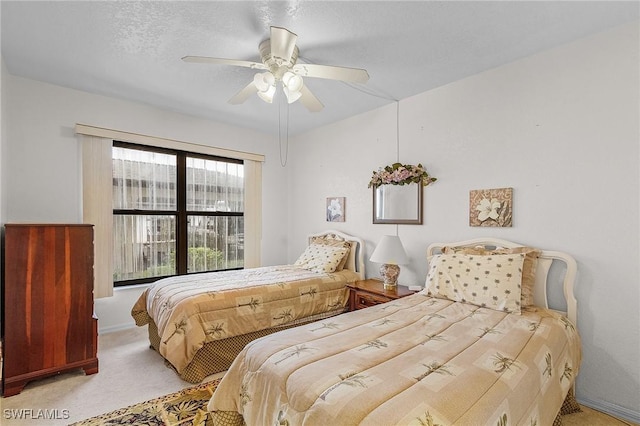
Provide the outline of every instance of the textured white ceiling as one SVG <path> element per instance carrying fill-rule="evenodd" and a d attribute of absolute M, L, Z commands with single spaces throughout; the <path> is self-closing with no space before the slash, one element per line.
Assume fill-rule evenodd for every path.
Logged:
<path fill-rule="evenodd" d="M 122 98 L 273 134 L 278 132 L 278 105 L 265 103 L 254 95 L 242 105 L 230 105 L 226 101 L 251 80 L 255 70 L 228 66 L 186 63 L 179 59 L 187 54 L 259 61 L 258 44 L 269 36 L 270 25 L 281 26 L 297 33 L 301 62 L 364 68 L 372 78 L 364 85 L 308 78 L 304 82 L 325 105 L 324 111 L 310 113 L 299 103 L 290 104 L 290 135 L 376 108 L 386 104 L 618 25 L 640 19 L 640 7 L 638 1 L 530 1 L 407 1 L 287 1 L 140 1 L 7 1 L 0 2 L 3 59 L 9 73 L 89 92 Z"/>

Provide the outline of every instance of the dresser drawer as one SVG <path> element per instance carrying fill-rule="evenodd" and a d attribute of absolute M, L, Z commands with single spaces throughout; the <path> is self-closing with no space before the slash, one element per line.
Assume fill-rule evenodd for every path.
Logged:
<path fill-rule="evenodd" d="M 355 297 L 355 309 L 360 309 L 373 306 L 380 304 L 385 303 L 391 300 L 391 299 L 384 297 L 365 292 L 356 292 Z"/>

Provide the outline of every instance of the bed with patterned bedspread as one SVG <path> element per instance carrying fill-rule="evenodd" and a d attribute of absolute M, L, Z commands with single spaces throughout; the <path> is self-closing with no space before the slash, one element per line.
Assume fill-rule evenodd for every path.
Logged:
<path fill-rule="evenodd" d="M 521 305 L 523 269 L 525 254 L 491 251 L 482 256 L 456 253 L 432 258 L 426 288 L 419 293 L 380 305 L 349 313 L 253 341 L 240 353 L 216 390 L 208 406 L 216 425 L 254 425 L 271 424 L 308 425 L 550 425 L 558 421 L 563 403 L 571 393 L 581 360 L 580 339 L 575 326 L 575 304 L 568 297 L 568 314 L 533 304 Z M 532 257 L 541 262 L 533 265 L 533 274 L 543 274 L 546 282 L 551 258 L 569 262 L 563 285 L 571 293 L 575 274 L 575 262 L 568 256 L 554 252 L 539 251 Z"/>
<path fill-rule="evenodd" d="M 237 353 L 252 339 L 280 330 L 343 313 L 347 306 L 349 293 L 346 285 L 361 278 L 362 271 L 357 264 L 358 239 L 334 232 L 313 236 L 308 247 L 295 264 L 186 275 L 161 279 L 145 290 L 132 309 L 132 315 L 139 326 L 148 325 L 151 344 L 186 381 L 197 382 L 212 373 L 226 370 Z M 326 260 L 329 251 L 336 259 Z"/>

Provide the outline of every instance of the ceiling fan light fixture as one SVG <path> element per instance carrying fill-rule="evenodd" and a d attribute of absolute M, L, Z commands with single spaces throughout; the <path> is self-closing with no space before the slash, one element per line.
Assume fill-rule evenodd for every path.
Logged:
<path fill-rule="evenodd" d="M 286 88 L 287 88 L 291 91 L 295 92 L 299 92 L 303 85 L 303 81 L 302 77 L 290 71 L 286 71 L 283 76 L 282 80 Z"/>
<path fill-rule="evenodd" d="M 264 92 L 268 90 L 270 86 L 275 86 L 275 79 L 273 75 L 269 72 L 262 73 L 258 73 L 254 75 L 254 84 L 259 92 Z"/>
<path fill-rule="evenodd" d="M 302 95 L 303 94 L 299 91 L 293 91 L 289 89 L 285 84 L 283 87 L 283 91 L 286 97 L 289 104 L 290 104 L 298 100 Z"/>
<path fill-rule="evenodd" d="M 257 90 L 258 96 L 263 100 L 268 103 L 272 103 L 276 91 L 275 80 L 274 75 L 270 72 L 265 72 L 263 73 L 258 73 L 254 75 L 254 84 Z"/>
<path fill-rule="evenodd" d="M 272 103 L 275 95 L 276 89 L 275 85 L 269 85 L 267 89 L 263 91 L 259 90 L 257 94 L 263 100 L 268 103 Z"/>

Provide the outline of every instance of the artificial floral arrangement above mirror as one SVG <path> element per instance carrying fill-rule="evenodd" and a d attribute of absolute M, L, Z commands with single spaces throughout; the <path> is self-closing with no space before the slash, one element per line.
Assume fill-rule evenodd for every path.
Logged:
<path fill-rule="evenodd" d="M 375 187 L 388 184 L 395 185 L 404 185 L 414 183 L 422 183 L 422 186 L 426 186 L 436 181 L 437 178 L 430 176 L 422 165 L 413 166 L 408 164 L 404 165 L 400 163 L 395 163 L 373 172 L 373 175 L 369 183 L 368 187 Z"/>

